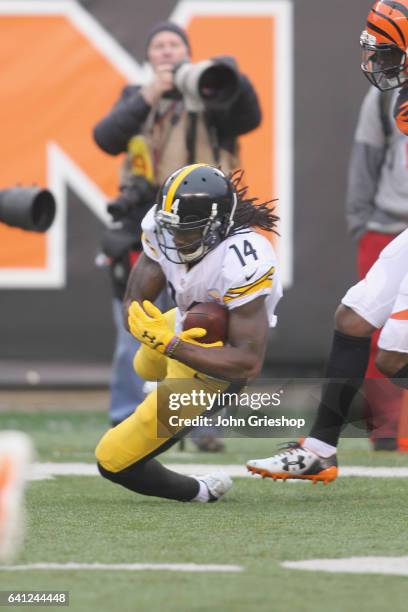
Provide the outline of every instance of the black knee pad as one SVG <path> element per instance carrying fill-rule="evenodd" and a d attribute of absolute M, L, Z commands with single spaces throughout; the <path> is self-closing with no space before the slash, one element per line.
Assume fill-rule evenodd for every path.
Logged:
<path fill-rule="evenodd" d="M 97 465 L 99 472 L 101 475 L 103 477 L 114 482 L 116 481 L 115 478 L 115 477 L 117 474 L 118 473 L 114 473 L 107 470 L 98 462 L 97 461 Z"/>
<path fill-rule="evenodd" d="M 97 466 L 100 473 L 103 477 L 115 483 L 117 483 L 128 488 L 129 478 L 129 471 L 131 471 L 131 477 L 133 486 L 136 481 L 140 471 L 141 480 L 143 480 L 142 474 L 143 470 L 140 468 L 138 471 L 138 463 L 132 465 L 130 470 L 127 468 L 118 472 L 112 472 L 104 468 L 98 461 Z"/>

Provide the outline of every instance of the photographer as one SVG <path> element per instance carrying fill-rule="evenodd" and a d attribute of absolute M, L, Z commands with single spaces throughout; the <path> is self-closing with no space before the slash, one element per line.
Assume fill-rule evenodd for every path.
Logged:
<path fill-rule="evenodd" d="M 128 236 L 129 243 L 119 258 L 117 244 L 110 251 L 105 239 L 105 253 L 111 258 L 115 300 L 115 307 L 118 311 L 130 269 L 140 249 L 140 228 L 138 224 L 148 207 L 154 203 L 158 185 L 177 168 L 197 161 L 219 166 L 227 173 L 239 166 L 237 137 L 254 129 L 259 125 L 261 117 L 257 96 L 248 78 L 240 73 L 234 59 L 224 56 L 196 64 L 190 64 L 191 48 L 186 32 L 173 22 L 163 22 L 153 28 L 146 40 L 146 55 L 153 72 L 152 80 L 144 86 L 132 85 L 125 87 L 111 112 L 95 126 L 94 136 L 98 146 L 110 155 L 126 154 L 122 169 L 120 198 L 108 208 L 115 219 L 122 215 L 122 232 Z M 140 396 L 142 384 L 131 371 L 133 356 L 137 347 L 133 338 L 121 329 L 116 355 L 121 354 L 121 358 L 115 359 L 112 386 L 111 417 L 114 422 L 119 422 L 133 412 L 135 406 L 142 400 Z M 210 438 L 208 450 L 217 450 L 217 444 Z M 135 189 L 139 193 L 135 199 L 132 195 Z M 120 393 L 120 401 L 114 398 Z M 121 377 L 120 390 L 117 382 Z M 117 269 L 119 259 L 122 267 Z"/>

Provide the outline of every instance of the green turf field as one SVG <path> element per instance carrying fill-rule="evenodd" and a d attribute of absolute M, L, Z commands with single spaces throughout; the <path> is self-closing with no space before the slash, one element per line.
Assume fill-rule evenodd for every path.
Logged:
<path fill-rule="evenodd" d="M 17 564 L 45 562 L 112 563 L 181 563 L 236 564 L 244 567 L 243 572 L 230 574 L 153 571 L 48 571 L 0 572 L 0 590 L 70 590 L 70 610 L 89 612 L 118 610 L 203 611 L 317 611 L 406 610 L 408 597 L 408 578 L 392 576 L 315 573 L 283 569 L 278 562 L 286 560 L 378 555 L 407 555 L 407 523 L 408 489 L 405 479 L 365 478 L 344 478 L 327 487 L 305 483 L 274 483 L 269 480 L 237 478 L 229 497 L 217 504 L 183 504 L 135 495 L 97 477 L 62 476 L 51 480 L 30 482 L 27 493 L 28 531 L 25 549 L 16 560 Z M 49 412 L 0 412 L 0 428 L 18 428 L 30 432 L 35 442 L 38 461 L 67 462 L 91 462 L 94 445 L 105 428 L 105 414 L 95 412 L 73 413 Z M 209 462 L 242 463 L 248 458 L 273 452 L 276 440 L 227 440 L 228 451 L 222 456 L 195 453 L 190 442 L 184 454 L 175 449 L 164 456 L 168 462 L 199 463 Z M 364 440 L 346 440 L 340 454 L 343 465 L 408 466 L 408 455 L 372 453 Z"/>

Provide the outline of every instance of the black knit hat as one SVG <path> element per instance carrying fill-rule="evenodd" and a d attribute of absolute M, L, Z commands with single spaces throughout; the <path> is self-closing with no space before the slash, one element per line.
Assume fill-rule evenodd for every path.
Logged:
<path fill-rule="evenodd" d="M 188 36 L 185 30 L 176 24 L 172 22 L 168 21 L 164 21 L 155 25 L 149 33 L 146 40 L 146 53 L 151 42 L 154 36 L 159 33 L 163 31 L 169 31 L 174 33 L 180 37 L 186 46 L 191 55 L 191 48 Z"/>

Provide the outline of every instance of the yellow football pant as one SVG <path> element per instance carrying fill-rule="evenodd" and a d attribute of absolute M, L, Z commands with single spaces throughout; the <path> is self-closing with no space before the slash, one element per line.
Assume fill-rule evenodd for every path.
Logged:
<path fill-rule="evenodd" d="M 224 392 L 229 386 L 228 382 L 214 379 L 196 371 L 174 359 L 170 359 L 142 344 L 135 356 L 134 364 L 137 374 L 147 380 L 163 379 L 158 388 L 149 394 L 132 415 L 115 427 L 107 431 L 100 441 L 96 449 L 96 458 L 101 466 L 111 472 L 118 472 L 142 460 L 156 455 L 165 450 L 179 438 L 175 435 L 184 427 L 172 428 L 165 427 L 170 414 L 176 414 L 182 418 L 191 418 L 205 412 L 205 405 L 187 405 L 174 412 L 169 411 L 169 395 L 176 393 L 187 393 L 191 395 L 193 391 L 203 390 L 210 393 Z M 175 319 L 175 308 L 165 314 L 170 326 L 174 329 Z M 158 422 L 158 413 L 162 423 Z M 158 427 L 160 432 L 158 437 Z"/>

